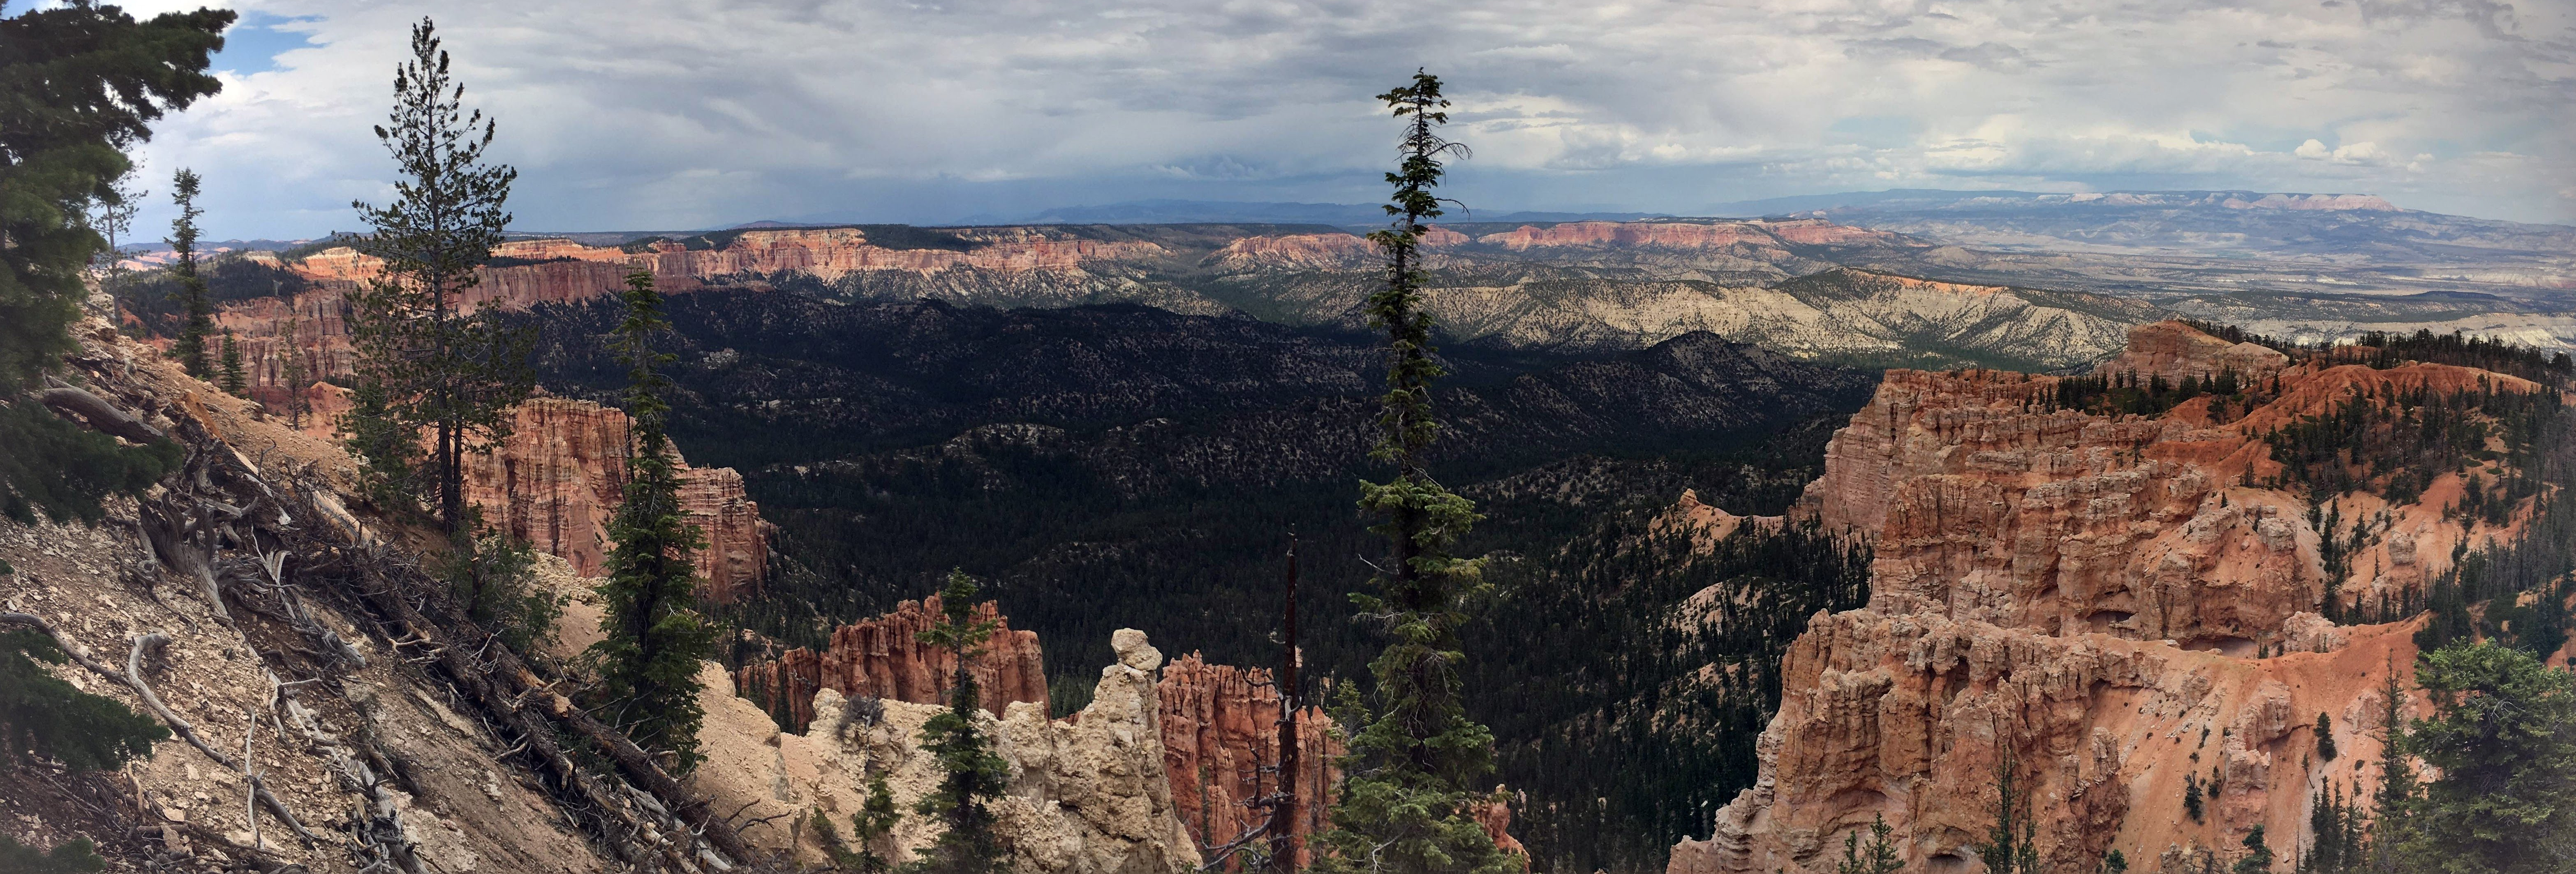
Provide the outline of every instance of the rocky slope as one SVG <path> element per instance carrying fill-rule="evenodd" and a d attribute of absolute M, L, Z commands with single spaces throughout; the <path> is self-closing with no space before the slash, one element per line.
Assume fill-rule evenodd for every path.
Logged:
<path fill-rule="evenodd" d="M 569 562 L 576 573 L 589 577 L 605 574 L 605 556 L 614 546 L 606 531 L 621 501 L 629 437 L 625 413 L 586 401 L 536 397 L 510 409 L 510 435 L 490 451 L 466 455 L 466 500 L 482 510 L 484 523 Z M 696 468 L 680 462 L 681 504 L 707 545 L 692 555 L 701 577 L 701 595 L 719 603 L 731 603 L 758 585 L 768 566 L 769 537 L 774 528 L 760 517 L 758 504 L 745 496 L 742 477 L 731 468 Z"/>
<path fill-rule="evenodd" d="M 355 467 L 336 448 L 255 416 L 249 403 L 220 394 L 95 320 L 81 326 L 82 348 L 73 358 L 89 389 L 184 443 L 194 473 L 177 475 L 142 501 L 115 498 L 101 526 L 0 523 L 0 603 L 50 624 L 79 650 L 121 670 L 137 652 L 141 678 L 208 746 L 169 738 L 120 773 L 77 776 L 34 765 L 0 776 L 0 806 L 11 814 L 0 828 L 38 847 L 88 836 L 123 870 L 191 870 L 295 864 L 314 872 L 353 872 L 389 852 L 397 870 L 422 870 L 425 858 L 450 871 L 623 871 L 615 850 L 556 807 L 555 790 L 463 691 L 405 657 L 418 655 L 421 640 L 394 636 L 348 585 L 351 569 L 272 532 L 304 531 L 312 537 L 393 535 L 393 530 L 347 512 Z M 201 487 L 255 496 L 221 532 L 164 535 L 156 547 L 141 537 Z M 92 693 L 146 710 L 133 686 L 66 664 L 56 674 Z M 254 564 L 254 553 L 277 554 L 283 587 L 264 593 L 241 580 L 271 573 Z M 279 799 L 250 821 L 250 772 Z M 378 553 L 385 569 L 415 559 Z M 282 820 L 290 811 L 310 837 Z"/>
<path fill-rule="evenodd" d="M 2340 628 L 2317 613 L 2351 613 L 2385 595 L 2419 594 L 2461 546 L 2512 538 L 2514 525 L 2475 527 L 2449 513 L 2464 478 L 2445 471 L 2417 499 L 2394 503 L 2367 489 L 2335 499 L 2343 518 L 2369 518 L 2377 535 L 2350 561 L 2333 606 L 2306 498 L 2271 486 L 2280 471 L 2261 435 L 2359 393 L 2493 386 L 2508 393 L 2544 390 L 2513 377 L 2434 363 L 2373 368 L 2287 360 L 2265 348 L 2230 345 L 2173 322 L 2135 328 L 2128 351 L 2105 372 L 2279 371 L 2281 391 L 2238 415 L 2212 416 L 2205 396 L 2154 416 L 2104 416 L 2055 407 L 2056 378 L 2003 372 L 1891 372 L 1872 401 L 1829 444 L 1825 475 L 1810 486 L 1799 510 L 1875 545 L 1869 607 L 1814 620 L 1785 660 L 1782 705 L 1760 742 L 1761 779 L 1715 816 L 1713 837 L 1676 846 L 1672 874 L 1831 870 L 1843 836 L 1883 815 L 1896 828 L 1907 863 L 1935 871 L 1973 871 L 1972 843 L 1983 838 L 1994 765 L 2008 747 L 2038 785 L 2039 849 L 2055 868 L 2086 871 L 2111 848 L 2136 861 L 2229 852 L 2256 824 L 2283 838 L 2303 834 L 2308 798 L 2329 779 L 2345 786 L 2376 745 L 2369 732 L 2374 690 L 2389 666 L 2410 663 L 2414 623 Z M 2206 823 L 2178 816 L 2187 774 L 2219 787 Z M 2319 760 L 2311 727 L 2320 711 L 2332 716 L 2345 759 Z"/>
<path fill-rule="evenodd" d="M 42 627 L 79 660 L 52 670 L 75 686 L 160 716 L 179 733 L 121 772 L 74 774 L 37 761 L 0 773 L 0 831 L 37 847 L 88 837 L 122 870 L 499 871 L 736 870 L 782 850 L 816 861 L 812 813 L 846 821 L 872 775 L 887 774 L 905 808 L 936 783 L 934 758 L 918 747 L 919 728 L 935 707 L 883 700 L 863 709 L 827 690 L 812 734 L 784 736 L 709 663 L 704 671 L 707 763 L 682 784 L 563 695 L 579 681 L 564 658 L 587 643 L 597 607 L 576 600 L 551 657 L 474 637 L 412 546 L 438 538 L 352 509 L 354 463 L 334 446 L 257 415 L 252 403 L 222 395 L 96 320 L 80 326 L 82 349 L 71 358 L 88 392 L 138 418 L 106 429 L 154 429 L 180 442 L 188 465 L 140 499 L 114 498 L 101 526 L 0 523 L 0 625 Z M 997 807 L 1019 870 L 1052 874 L 1190 872 L 1199 861 L 1170 796 L 1154 677 L 1162 657 L 1129 630 L 1078 720 L 1049 721 L 1042 707 L 1015 703 L 985 723 L 1011 767 L 1012 795 Z M 881 851 L 900 861 L 935 836 L 936 825 L 909 816 Z M 569 595 L 587 588 L 567 562 L 541 556 L 541 580 Z M 576 765 L 557 738 L 578 737 L 590 752 Z M 1033 638 L 1007 636 L 1030 644 L 1023 676 L 1038 676 Z"/>

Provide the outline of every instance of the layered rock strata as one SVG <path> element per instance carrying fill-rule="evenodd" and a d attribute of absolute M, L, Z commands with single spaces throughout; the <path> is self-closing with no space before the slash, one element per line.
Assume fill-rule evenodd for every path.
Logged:
<path fill-rule="evenodd" d="M 1170 662 L 1157 685 L 1165 764 L 1180 817 L 1204 846 L 1222 845 L 1266 824 L 1271 813 L 1254 803 L 1279 791 L 1280 699 L 1269 670 L 1207 664 L 1198 653 Z M 1312 861 L 1306 839 L 1328 825 L 1329 792 L 1339 778 L 1331 764 L 1344 750 L 1333 736 L 1334 724 L 1321 708 L 1309 706 L 1296 712 L 1299 766 L 1293 785 L 1301 804 L 1291 828 L 1300 851 L 1299 865 Z"/>
<path fill-rule="evenodd" d="M 1000 717 L 979 712 L 977 725 L 1009 767 L 1009 793 L 991 806 L 1013 870 L 1038 874 L 1184 874 L 1198 869 L 1200 856 L 1174 801 L 1165 763 L 1156 672 L 1163 660 L 1141 632 L 1121 629 L 1112 639 L 1118 662 L 1104 668 L 1090 704 L 1070 718 L 1050 721 L 1041 702 L 1010 702 Z M 864 803 L 872 780 L 883 778 L 903 815 L 886 839 L 869 849 L 899 864 L 913 860 L 943 829 L 933 818 L 910 813 L 915 802 L 935 791 L 943 775 L 935 755 L 921 746 L 922 728 L 943 707 L 891 698 L 853 698 L 827 688 L 812 698 L 813 723 L 804 733 L 782 732 L 756 704 L 728 693 L 721 671 L 710 664 L 703 680 L 708 733 L 734 740 L 708 749 L 708 759 L 692 776 L 693 785 L 728 810 L 740 809 L 746 840 L 810 864 L 829 862 L 817 818 L 847 839 L 851 815 Z"/>
<path fill-rule="evenodd" d="M 2102 416 L 2054 407 L 2057 378 L 1998 372 L 1889 372 L 1875 396 L 1829 444 L 1825 474 L 1809 487 L 1797 512 L 1873 544 L 1872 597 L 1866 609 L 1815 617 L 1784 660 L 1781 708 L 1757 745 L 1761 777 L 1716 816 L 1709 840 L 1683 840 L 1669 862 L 1672 874 L 1832 871 L 1842 840 L 1882 816 L 1895 827 L 1909 870 L 1968 871 L 1991 819 L 1994 767 L 2008 749 L 2036 788 L 2037 843 L 2051 870 L 2089 870 L 2112 848 L 2135 860 L 2228 856 L 2257 824 L 2288 846 L 2303 834 L 2310 797 L 2329 780 L 2348 788 L 2375 751 L 2376 691 L 2390 667 L 2411 664 L 2414 622 L 2342 628 L 2320 617 L 2327 583 L 2306 497 L 2257 485 L 2283 472 L 2260 435 L 2349 398 L 2418 388 L 2540 391 L 2527 381 L 2465 368 L 2414 363 L 2385 370 L 2275 359 L 2272 350 L 2222 342 L 2176 322 L 2137 327 L 2128 352 L 2102 369 L 2168 375 L 2277 372 L 2281 392 L 2231 420 L 2197 398 L 2156 416 Z M 2337 608 L 2420 590 L 2447 567 L 2454 548 L 2514 537 L 2514 525 L 2468 531 L 2441 511 L 2462 493 L 2459 473 L 2444 473 L 2415 501 L 2398 506 L 2366 491 L 2331 498 L 2343 518 L 2373 519 L 2373 540 L 2349 561 Z M 2344 757 L 2330 763 L 2315 756 L 2317 714 L 2330 715 Z M 2180 815 L 2187 783 L 2209 786 L 2215 802 L 2200 822 Z"/>
<path fill-rule="evenodd" d="M 2205 379 L 2228 372 L 2248 380 L 2267 379 L 2290 366 L 2288 355 L 2253 342 L 2231 343 L 2176 321 L 2162 321 L 2132 329 L 2122 355 L 2095 368 L 2097 374 L 2134 373 L 2141 382 L 2155 376 L 2177 385 L 2186 377 Z"/>
<path fill-rule="evenodd" d="M 467 455 L 467 501 L 481 508 L 485 522 L 569 562 L 577 575 L 604 575 L 606 554 L 613 546 L 607 528 L 622 500 L 630 443 L 628 418 L 623 411 L 580 400 L 535 398 L 511 408 L 511 434 L 489 452 Z M 758 585 L 767 568 L 770 525 L 760 517 L 758 505 L 747 497 L 740 474 L 729 468 L 694 468 L 680 462 L 681 504 L 707 545 L 692 555 L 701 579 L 701 596 L 726 604 Z"/>
<path fill-rule="evenodd" d="M 807 725 L 816 718 L 816 698 L 824 689 L 844 698 L 862 698 L 939 705 L 953 686 L 956 658 L 951 649 L 923 642 L 920 636 L 942 621 L 944 607 L 939 595 L 920 600 L 901 602 L 892 613 L 837 628 L 823 651 L 796 647 L 772 661 L 742 667 L 732 677 L 732 687 L 766 712 L 785 715 L 793 725 Z M 976 678 L 985 710 L 1002 712 L 1017 704 L 1032 704 L 1044 715 L 1049 693 L 1037 632 L 1011 629 L 994 601 L 974 605 L 976 620 L 996 623 L 992 635 L 967 666 Z"/>

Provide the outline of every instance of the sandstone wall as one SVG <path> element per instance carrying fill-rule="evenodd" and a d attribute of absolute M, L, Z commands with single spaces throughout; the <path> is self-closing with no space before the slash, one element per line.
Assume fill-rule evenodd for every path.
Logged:
<path fill-rule="evenodd" d="M 1267 812 L 1248 803 L 1279 790 L 1279 695 L 1268 670 L 1207 664 L 1197 652 L 1169 663 L 1157 686 L 1166 771 L 1171 779 L 1174 802 L 1185 825 L 1204 845 L 1222 845 L 1265 822 Z M 1314 832 L 1328 826 L 1329 802 L 1327 795 L 1340 776 L 1330 763 L 1345 750 L 1331 735 L 1333 723 L 1320 707 L 1308 706 L 1296 713 L 1300 766 L 1294 782 L 1301 807 L 1291 827 L 1300 848 L 1300 865 L 1312 861 L 1305 843 Z"/>
<path fill-rule="evenodd" d="M 1153 675 L 1162 658 L 1139 631 L 1120 630 L 1112 640 L 1120 661 L 1104 668 L 1090 705 L 1070 719 L 1049 720 L 1041 702 L 1012 702 L 999 719 L 983 712 L 979 723 L 1010 767 L 1009 795 L 993 807 L 1015 871 L 1043 874 L 1183 874 L 1197 869 L 1200 858 L 1174 803 L 1158 724 L 1162 708 Z M 742 808 L 746 840 L 771 850 L 790 851 L 807 864 L 827 861 L 811 818 L 819 811 L 844 838 L 873 777 L 884 776 L 903 816 L 878 851 L 903 864 L 936 839 L 940 825 L 911 811 L 914 802 L 935 790 L 941 774 L 935 757 L 919 745 L 922 727 L 942 707 L 893 699 L 853 699 L 826 688 L 812 699 L 815 720 L 805 733 L 783 733 L 755 703 L 730 694 L 721 672 L 711 663 L 703 678 L 708 760 L 691 776 L 692 784 L 728 810 Z"/>
<path fill-rule="evenodd" d="M 825 689 L 842 696 L 939 705 L 954 684 L 955 657 L 948 649 L 919 641 L 919 635 L 940 622 L 944 610 L 939 595 L 905 602 L 886 615 L 837 628 L 824 651 L 795 648 L 774 661 L 744 666 L 733 676 L 733 686 L 766 712 L 787 714 L 796 726 L 816 719 L 816 694 Z M 997 623 L 996 630 L 969 667 L 979 683 L 985 710 L 1001 712 L 1020 702 L 1034 705 L 1042 716 L 1047 710 L 1048 692 L 1042 652 L 1036 632 L 1010 629 L 994 601 L 975 605 L 976 617 Z"/>
<path fill-rule="evenodd" d="M 586 401 L 537 397 L 513 407 L 511 435 L 491 452 L 467 455 L 467 499 L 484 512 L 484 521 L 569 562 L 578 575 L 603 576 L 606 557 L 612 547 L 606 531 L 622 498 L 629 425 L 625 412 Z M 730 468 L 694 468 L 681 463 L 681 503 L 708 546 L 692 555 L 702 579 L 701 595 L 724 604 L 759 584 L 767 567 L 769 524 L 760 518 L 757 504 L 746 497 L 741 476 Z"/>
<path fill-rule="evenodd" d="M 2273 361 L 2283 392 L 2237 418 L 2213 417 L 2206 399 L 2187 402 L 2159 416 L 2106 417 L 2052 408 L 2056 378 L 1986 371 L 1889 373 L 1875 396 L 1828 445 L 1826 473 L 1809 487 L 1797 511 L 1873 543 L 1872 598 L 1866 609 L 1815 618 L 1784 660 L 1782 706 L 1757 745 L 1761 778 L 1716 815 L 1709 840 L 1684 840 L 1672 854 L 1671 874 L 1832 871 L 1843 839 L 1882 815 L 1896 828 L 1910 870 L 1977 871 L 1972 845 L 1989 825 L 1994 764 L 2008 748 L 2037 783 L 2038 845 L 2053 870 L 2089 870 L 2114 847 L 2131 859 L 2233 857 L 2245 832 L 2264 824 L 2278 849 L 2304 842 L 2308 800 L 2325 781 L 2348 787 L 2375 752 L 2376 689 L 2390 667 L 2411 664 L 2413 622 L 2342 628 L 2321 618 L 2325 581 L 2305 495 L 2256 486 L 2281 472 L 2259 437 L 2272 427 L 2326 410 L 2350 393 L 2475 386 L 2481 378 L 2506 390 L 2535 390 L 2519 380 L 2439 364 L 2373 368 Z M 2447 567 L 2452 547 L 2514 537 L 2514 526 L 2465 531 L 2440 511 L 2460 494 L 2460 476 L 2445 472 L 2417 502 L 2395 507 L 2367 492 L 2331 497 L 2344 519 L 2373 519 L 2374 540 L 2352 560 L 2340 607 L 2421 589 Z M 2178 376 L 2263 364 L 2272 350 L 2228 344 L 2176 323 L 2139 326 L 2118 367 Z M 2185 774 L 2218 787 L 2204 822 L 2181 816 Z M 2330 714 L 2343 756 L 2331 764 L 2315 758 L 2314 717 Z"/>
<path fill-rule="evenodd" d="M 2354 638 L 2334 651 L 2249 660 L 2096 634 L 2059 636 L 1931 615 L 1895 615 L 1872 609 L 1818 617 L 1784 660 L 1782 709 L 1757 743 L 1764 778 L 1717 814 L 1711 839 L 1682 841 L 1669 864 L 1672 872 L 1830 872 L 1844 838 L 1882 815 L 1896 828 L 1909 871 L 1978 871 L 1973 846 L 1991 824 L 1993 770 L 2003 746 L 2013 749 L 2036 791 L 2037 845 L 2050 870 L 2087 871 L 2113 847 L 2141 864 L 2173 847 L 2234 850 L 2250 826 L 2267 823 L 2277 849 L 2303 834 L 2309 796 L 2326 780 L 2347 787 L 2376 756 L 2377 681 L 2387 665 L 2411 662 L 2413 623 L 2348 630 Z M 2182 814 L 2186 775 L 2207 784 L 2216 773 L 2217 788 L 2200 823 Z M 2341 757 L 2331 764 L 2315 759 L 2314 716 L 2331 714 Z"/>

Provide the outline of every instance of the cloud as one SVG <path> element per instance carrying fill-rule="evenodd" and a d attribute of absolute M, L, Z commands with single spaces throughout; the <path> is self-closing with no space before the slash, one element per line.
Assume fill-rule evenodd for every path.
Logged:
<path fill-rule="evenodd" d="M 2402 204 L 2521 219 L 2576 220 L 2562 186 L 2576 175 L 2575 116 L 2576 6 L 2435 0 L 2322 5 L 2306 0 L 2186 0 L 2157 4 L 1822 0 L 1632 4 L 1325 0 L 948 0 L 942 3 L 636 0 L 453 0 L 434 7 L 468 97 L 502 123 L 495 154 L 523 171 L 512 206 L 527 229 L 678 228 L 821 214 L 913 221 L 1159 197 L 1348 202 L 1376 199 L 1394 128 L 1371 97 L 1426 65 L 1450 81 L 1456 134 L 1477 148 L 1455 177 L 1460 196 L 1488 210 L 1612 204 L 1643 211 L 1689 211 L 1710 203 L 1792 193 L 1888 187 L 2164 187 L 2374 191 Z M 388 107 L 391 70 L 422 7 L 298 0 L 237 0 L 262 32 L 225 56 L 226 92 L 168 120 L 146 152 L 157 175 L 185 164 L 207 175 L 210 228 L 219 236 L 299 235 L 355 227 L 348 201 L 388 197 L 392 165 L 368 131 Z"/>

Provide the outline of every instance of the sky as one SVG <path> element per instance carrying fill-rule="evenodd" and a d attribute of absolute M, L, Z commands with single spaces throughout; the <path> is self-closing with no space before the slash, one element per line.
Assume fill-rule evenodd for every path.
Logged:
<path fill-rule="evenodd" d="M 1365 203 L 1380 201 L 1399 126 L 1373 97 L 1425 67 L 1449 83 L 1454 137 L 1474 150 L 1453 175 L 1449 193 L 1477 209 L 1702 213 L 1715 204 L 1785 195 L 1906 188 L 2078 191 L 2208 189 L 2379 194 L 2404 207 L 2518 221 L 2576 223 L 2576 0 L 1768 0 L 1764 2 L 1366 2 L 1362 0 L 857 0 L 443 0 L 437 4 L 303 0 L 222 0 L 244 14 L 215 63 L 224 91 L 166 119 L 145 147 L 146 228 L 167 223 L 167 174 L 184 165 L 205 176 L 208 237 L 290 239 L 361 228 L 349 203 L 388 199 L 395 166 L 370 130 L 385 117 L 410 25 L 433 13 L 469 105 L 499 121 L 491 158 L 517 167 L 514 230 L 690 230 L 758 220 L 934 222 L 1148 199 Z M 128 2 L 138 14 L 199 3 Z"/>

